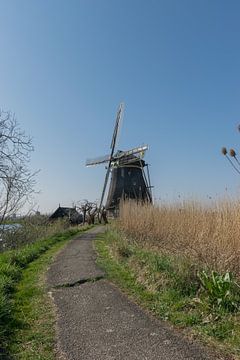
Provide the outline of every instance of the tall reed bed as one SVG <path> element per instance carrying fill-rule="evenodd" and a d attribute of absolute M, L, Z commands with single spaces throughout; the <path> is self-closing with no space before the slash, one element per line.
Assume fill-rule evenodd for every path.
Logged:
<path fill-rule="evenodd" d="M 187 202 L 154 206 L 147 204 L 141 205 L 132 201 L 128 201 L 121 204 L 120 211 L 120 216 L 116 226 L 126 235 L 126 241 L 135 243 L 143 248 L 152 249 L 162 253 L 184 257 L 194 263 L 210 269 L 221 272 L 231 271 L 240 279 L 240 202 L 226 201 L 220 202 L 209 207 L 197 202 Z"/>

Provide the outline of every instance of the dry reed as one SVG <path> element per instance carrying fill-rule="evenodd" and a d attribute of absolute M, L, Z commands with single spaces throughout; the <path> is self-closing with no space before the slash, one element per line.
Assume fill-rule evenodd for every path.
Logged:
<path fill-rule="evenodd" d="M 187 202 L 180 204 L 164 205 L 154 206 L 145 204 L 141 205 L 131 201 L 121 203 L 120 216 L 117 225 L 125 234 L 128 241 L 132 241 L 145 248 L 153 249 L 163 253 L 184 257 L 194 263 L 220 272 L 227 271 L 232 271 L 239 279 L 240 275 L 240 202 L 223 201 L 216 204 L 210 208 L 196 202 Z"/>

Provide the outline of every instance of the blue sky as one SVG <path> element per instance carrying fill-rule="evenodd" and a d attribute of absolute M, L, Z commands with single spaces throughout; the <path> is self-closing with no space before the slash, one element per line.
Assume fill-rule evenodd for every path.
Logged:
<path fill-rule="evenodd" d="M 35 149 L 31 163 L 32 169 L 41 169 L 37 179 L 37 187 L 41 192 L 36 198 L 40 211 L 50 211 L 60 204 L 67 205 L 82 199 L 94 200 L 100 197 L 105 171 L 104 166 L 85 168 L 85 159 L 108 153 L 117 109 L 120 102 L 125 101 L 125 114 L 119 142 L 120 149 L 126 149 L 145 143 L 151 147 L 145 158 L 151 165 L 150 170 L 156 198 L 172 200 L 178 197 L 196 197 L 205 200 L 209 195 L 214 198 L 228 194 L 239 195 L 240 178 L 230 167 L 220 153 L 222 145 L 239 149 L 240 135 L 235 129 L 240 121 L 240 24 L 239 19 L 240 1 L 204 0 L 65 0 L 38 1 L 34 0 L 0 0 L 0 108 L 14 112 L 22 128 L 33 137 Z"/>

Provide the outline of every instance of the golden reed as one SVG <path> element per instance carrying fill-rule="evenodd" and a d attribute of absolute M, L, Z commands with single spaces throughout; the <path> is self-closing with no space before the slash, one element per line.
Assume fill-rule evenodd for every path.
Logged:
<path fill-rule="evenodd" d="M 124 201 L 120 207 L 120 215 L 117 225 L 126 236 L 127 241 L 132 241 L 145 248 L 149 248 L 162 253 L 166 253 L 171 255 L 184 257 L 193 262 L 200 265 L 220 272 L 230 270 L 240 279 L 240 202 L 224 201 L 220 202 L 209 208 L 198 202 L 186 202 L 167 205 L 163 205 L 155 206 L 147 204 L 142 205 L 132 201 Z"/>

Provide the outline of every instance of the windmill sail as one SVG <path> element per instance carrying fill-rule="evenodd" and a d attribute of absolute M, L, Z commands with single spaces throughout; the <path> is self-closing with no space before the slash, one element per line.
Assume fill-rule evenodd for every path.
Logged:
<path fill-rule="evenodd" d="M 92 159 L 88 159 L 87 158 L 86 163 L 85 165 L 88 166 L 92 166 L 104 163 L 107 163 L 110 159 L 110 155 L 106 155 L 104 156 Z"/>
<path fill-rule="evenodd" d="M 139 147 L 138 147 L 125 151 L 121 151 L 118 156 L 118 152 L 114 157 L 114 158 L 127 156 L 132 155 L 141 154 L 143 156 L 145 152 L 149 148 L 148 145 L 144 145 Z"/>
<path fill-rule="evenodd" d="M 123 117 L 124 105 L 124 103 L 121 103 L 118 110 L 116 120 L 113 134 L 110 148 L 112 149 L 112 155 L 114 152 L 117 140 L 117 138 L 119 134 L 120 125 Z"/>
<path fill-rule="evenodd" d="M 118 110 L 115 125 L 112 140 L 110 148 L 111 148 L 111 152 L 109 161 L 107 171 L 105 178 L 103 189 L 100 201 L 99 208 L 101 210 L 102 205 L 104 198 L 110 173 L 113 156 L 115 149 L 117 138 L 119 132 L 119 128 L 121 120 L 122 120 L 124 104 L 122 103 L 121 103 Z"/>

